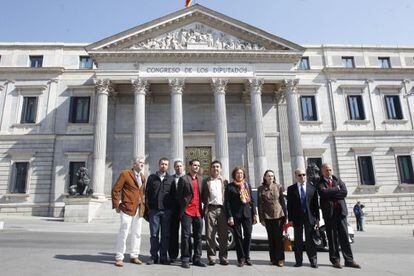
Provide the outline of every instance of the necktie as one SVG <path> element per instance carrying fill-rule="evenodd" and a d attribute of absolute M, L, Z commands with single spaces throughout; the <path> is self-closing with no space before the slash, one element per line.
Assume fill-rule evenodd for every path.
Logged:
<path fill-rule="evenodd" d="M 300 187 L 300 194 L 301 204 L 302 210 L 305 214 L 306 212 L 306 196 L 305 191 L 303 187 L 304 184 L 301 184 Z"/>
<path fill-rule="evenodd" d="M 339 212 L 340 210 L 340 206 L 337 200 L 333 200 L 333 207 L 336 212 Z M 328 183 L 328 187 L 331 188 L 333 188 L 333 183 L 332 179 L 329 179 Z"/>

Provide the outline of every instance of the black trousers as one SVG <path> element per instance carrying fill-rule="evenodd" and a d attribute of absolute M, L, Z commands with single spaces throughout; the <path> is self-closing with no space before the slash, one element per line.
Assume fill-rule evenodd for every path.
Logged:
<path fill-rule="evenodd" d="M 251 243 L 252 223 L 252 218 L 250 217 L 244 218 L 246 217 L 241 217 L 243 218 L 234 218 L 234 224 L 232 227 L 234 231 L 234 235 L 237 255 L 238 262 L 249 260 L 250 260 L 250 247 Z M 242 231 L 243 228 L 243 233 Z"/>
<path fill-rule="evenodd" d="M 329 248 L 329 254 L 330 260 L 333 264 L 340 261 L 339 246 L 341 247 L 342 253 L 345 260 L 345 264 L 351 264 L 353 261 L 353 256 L 351 248 L 348 237 L 347 222 L 347 218 L 340 215 L 336 214 L 332 217 L 325 220 L 326 230 L 328 240 Z"/>
<path fill-rule="evenodd" d="M 270 261 L 274 264 L 275 264 L 279 261 L 281 261 L 285 260 L 285 257 L 283 241 L 283 225 L 284 219 L 278 218 L 280 219 L 265 219 L 265 224 L 268 238 L 269 246 L 269 251 Z"/>
<path fill-rule="evenodd" d="M 310 224 L 306 214 L 302 214 L 301 218 L 296 222 L 294 224 L 294 241 L 295 259 L 296 263 L 303 263 L 303 231 L 305 231 L 305 247 L 308 258 L 311 263 L 316 263 L 317 259 L 317 252 L 316 247 L 313 241 L 312 233 L 314 226 Z"/>
<path fill-rule="evenodd" d="M 191 236 L 193 236 L 193 249 L 194 247 L 193 262 L 201 261 L 200 260 L 202 253 L 202 229 L 203 223 L 201 217 L 194 217 L 184 214 L 181 218 L 181 258 L 182 262 L 189 262 L 191 255 Z"/>
<path fill-rule="evenodd" d="M 170 224 L 171 228 L 170 234 L 169 249 L 168 251 L 170 259 L 176 259 L 178 258 L 179 250 L 179 234 L 180 222 L 178 209 L 173 209 L 172 215 L 171 216 L 171 220 Z"/>

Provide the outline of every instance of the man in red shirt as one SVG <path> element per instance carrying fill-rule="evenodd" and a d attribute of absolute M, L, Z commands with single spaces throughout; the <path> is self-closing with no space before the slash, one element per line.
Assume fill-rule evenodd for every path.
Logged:
<path fill-rule="evenodd" d="M 193 265 L 201 267 L 206 267 L 206 264 L 201 262 L 202 248 L 202 229 L 203 225 L 202 220 L 202 202 L 201 198 L 202 184 L 203 179 L 201 175 L 199 175 L 200 163 L 198 160 L 192 160 L 189 162 L 190 168 L 190 172 L 184 176 L 181 177 L 178 183 L 177 196 L 180 206 L 181 234 L 181 252 L 182 268 L 190 268 L 189 263 L 191 255 L 190 249 L 191 239 L 191 233 L 193 233 L 193 246 L 194 250 L 193 261 Z"/>

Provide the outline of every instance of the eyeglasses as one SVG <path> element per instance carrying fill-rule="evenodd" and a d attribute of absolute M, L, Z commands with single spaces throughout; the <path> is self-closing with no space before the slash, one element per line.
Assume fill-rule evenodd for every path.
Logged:
<path fill-rule="evenodd" d="M 299 177 L 303 177 L 307 175 L 305 174 L 298 174 Z"/>

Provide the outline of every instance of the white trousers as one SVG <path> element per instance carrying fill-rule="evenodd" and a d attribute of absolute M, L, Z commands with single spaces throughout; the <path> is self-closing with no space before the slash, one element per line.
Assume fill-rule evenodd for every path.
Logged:
<path fill-rule="evenodd" d="M 120 210 L 120 217 L 121 221 L 119 231 L 117 236 L 116 249 L 116 253 L 115 260 L 124 260 L 124 255 L 126 251 L 126 242 L 130 228 L 131 230 L 131 236 L 130 240 L 131 244 L 130 258 L 137 258 L 140 252 L 141 238 L 141 234 L 142 224 L 143 218 L 139 216 L 139 207 L 135 215 L 136 216 L 131 216 L 124 213 Z"/>

